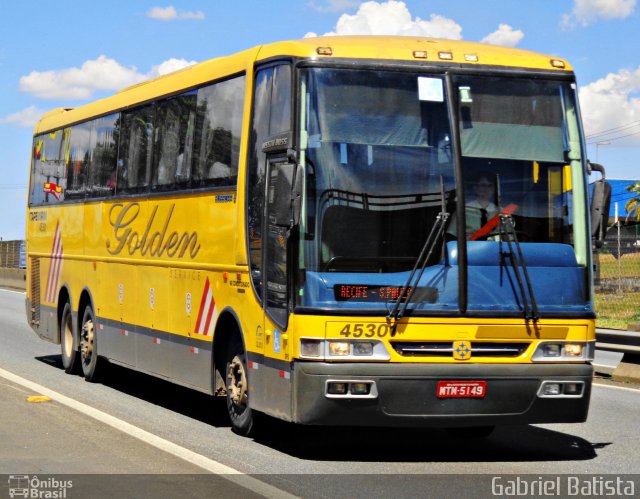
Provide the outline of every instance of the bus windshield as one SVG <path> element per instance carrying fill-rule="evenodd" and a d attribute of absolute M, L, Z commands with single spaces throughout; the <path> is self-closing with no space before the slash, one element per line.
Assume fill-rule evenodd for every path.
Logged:
<path fill-rule="evenodd" d="M 523 263 L 512 264 L 505 256 L 505 220 L 509 222 L 529 272 L 524 278 L 543 312 L 572 309 L 583 310 L 588 305 L 587 282 L 588 239 L 586 232 L 583 165 L 575 101 L 575 90 L 571 83 L 518 77 L 453 76 L 454 97 L 447 95 L 444 75 L 415 73 L 408 71 L 309 68 L 301 70 L 300 163 L 305 172 L 304 200 L 300 225 L 299 268 L 304 271 L 296 293 L 298 306 L 331 309 L 374 309 L 387 313 L 398 298 L 421 252 L 424 256 L 410 309 L 417 313 L 443 312 L 454 313 L 460 310 L 460 276 L 458 243 L 465 240 L 467 255 L 468 310 L 518 312 L 530 298 L 515 282 Z M 462 178 L 456 179 L 451 129 L 456 126 L 460 142 Z M 565 285 L 567 290 L 561 304 L 546 295 L 545 286 Z M 440 212 L 449 216 L 441 231 L 431 234 Z M 457 216 L 457 206 L 464 206 L 464 217 Z M 507 218 L 499 223 L 501 212 Z"/>

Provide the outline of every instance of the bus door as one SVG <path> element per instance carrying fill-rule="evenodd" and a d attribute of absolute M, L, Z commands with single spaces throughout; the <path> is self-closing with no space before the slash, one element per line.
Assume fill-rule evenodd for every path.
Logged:
<path fill-rule="evenodd" d="M 290 226 L 288 213 L 291 200 L 291 183 L 295 165 L 291 163 L 281 154 L 274 154 L 267 157 L 266 216 L 264 221 L 263 276 L 264 288 L 263 311 L 264 351 L 264 368 L 259 376 L 260 394 L 258 398 L 261 406 L 288 419 L 291 410 L 290 397 L 290 352 L 291 344 L 287 330 L 289 294 L 288 278 L 289 266 L 288 258 L 289 234 Z"/>
<path fill-rule="evenodd" d="M 252 116 L 251 142 L 248 160 L 247 192 L 248 200 L 247 226 L 249 245 L 249 256 L 253 286 L 261 305 L 259 322 L 248 325 L 251 331 L 256 330 L 255 357 L 249 356 L 250 363 L 248 372 L 252 406 L 289 420 L 291 411 L 290 394 L 290 351 L 291 345 L 287 331 L 288 309 L 288 227 L 282 226 L 282 207 L 278 202 L 290 197 L 290 187 L 285 186 L 287 178 L 286 169 L 293 170 L 286 151 L 292 146 L 292 71 L 288 60 L 269 63 L 256 70 L 255 77 Z"/>

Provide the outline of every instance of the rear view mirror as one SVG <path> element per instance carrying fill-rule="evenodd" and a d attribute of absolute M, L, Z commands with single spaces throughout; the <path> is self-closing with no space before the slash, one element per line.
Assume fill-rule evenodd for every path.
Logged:
<path fill-rule="evenodd" d="M 284 227 L 291 227 L 294 221 L 295 217 L 293 208 L 295 207 L 293 195 L 296 167 L 295 163 L 285 162 L 275 162 L 271 164 L 269 189 L 268 193 L 269 215 L 270 222 L 275 226 Z"/>

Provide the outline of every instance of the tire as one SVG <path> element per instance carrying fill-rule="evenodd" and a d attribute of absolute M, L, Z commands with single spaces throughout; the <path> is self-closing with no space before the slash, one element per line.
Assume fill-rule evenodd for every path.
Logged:
<path fill-rule="evenodd" d="M 62 313 L 59 327 L 61 350 L 61 356 L 63 367 L 66 373 L 73 374 L 78 371 L 79 361 L 77 336 L 73 333 L 73 318 L 71 304 L 66 302 Z"/>
<path fill-rule="evenodd" d="M 81 366 L 86 381 L 93 382 L 97 381 L 101 373 L 104 361 L 99 358 L 98 353 L 97 335 L 95 329 L 95 316 L 91 306 L 88 306 L 84 309 L 81 329 L 79 333 L 79 343 Z"/>
<path fill-rule="evenodd" d="M 242 436 L 252 436 L 255 432 L 255 426 L 256 413 L 249 407 L 249 398 L 247 372 L 246 353 L 239 338 L 235 335 L 230 342 L 225 363 L 226 383 L 226 395 L 227 409 L 231 424 L 232 431 Z"/>

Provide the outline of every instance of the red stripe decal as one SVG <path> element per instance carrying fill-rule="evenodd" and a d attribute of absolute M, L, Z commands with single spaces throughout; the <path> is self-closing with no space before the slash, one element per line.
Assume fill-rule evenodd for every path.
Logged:
<path fill-rule="evenodd" d="M 54 301 L 60 277 L 62 265 L 63 250 L 60 229 L 60 224 L 58 220 L 55 230 L 51 253 L 51 260 L 48 277 L 47 287 L 45 295 L 47 301 L 52 302 Z"/>
<path fill-rule="evenodd" d="M 208 333 L 211 321 L 215 308 L 215 301 L 211 295 L 211 302 L 207 315 L 207 317 L 203 333 L 205 335 L 209 334 Z"/>
<path fill-rule="evenodd" d="M 198 316 L 196 323 L 196 333 L 199 333 L 202 318 L 206 304 L 208 291 L 209 293 L 210 285 L 208 276 L 206 279 L 204 291 L 201 300 Z"/>

